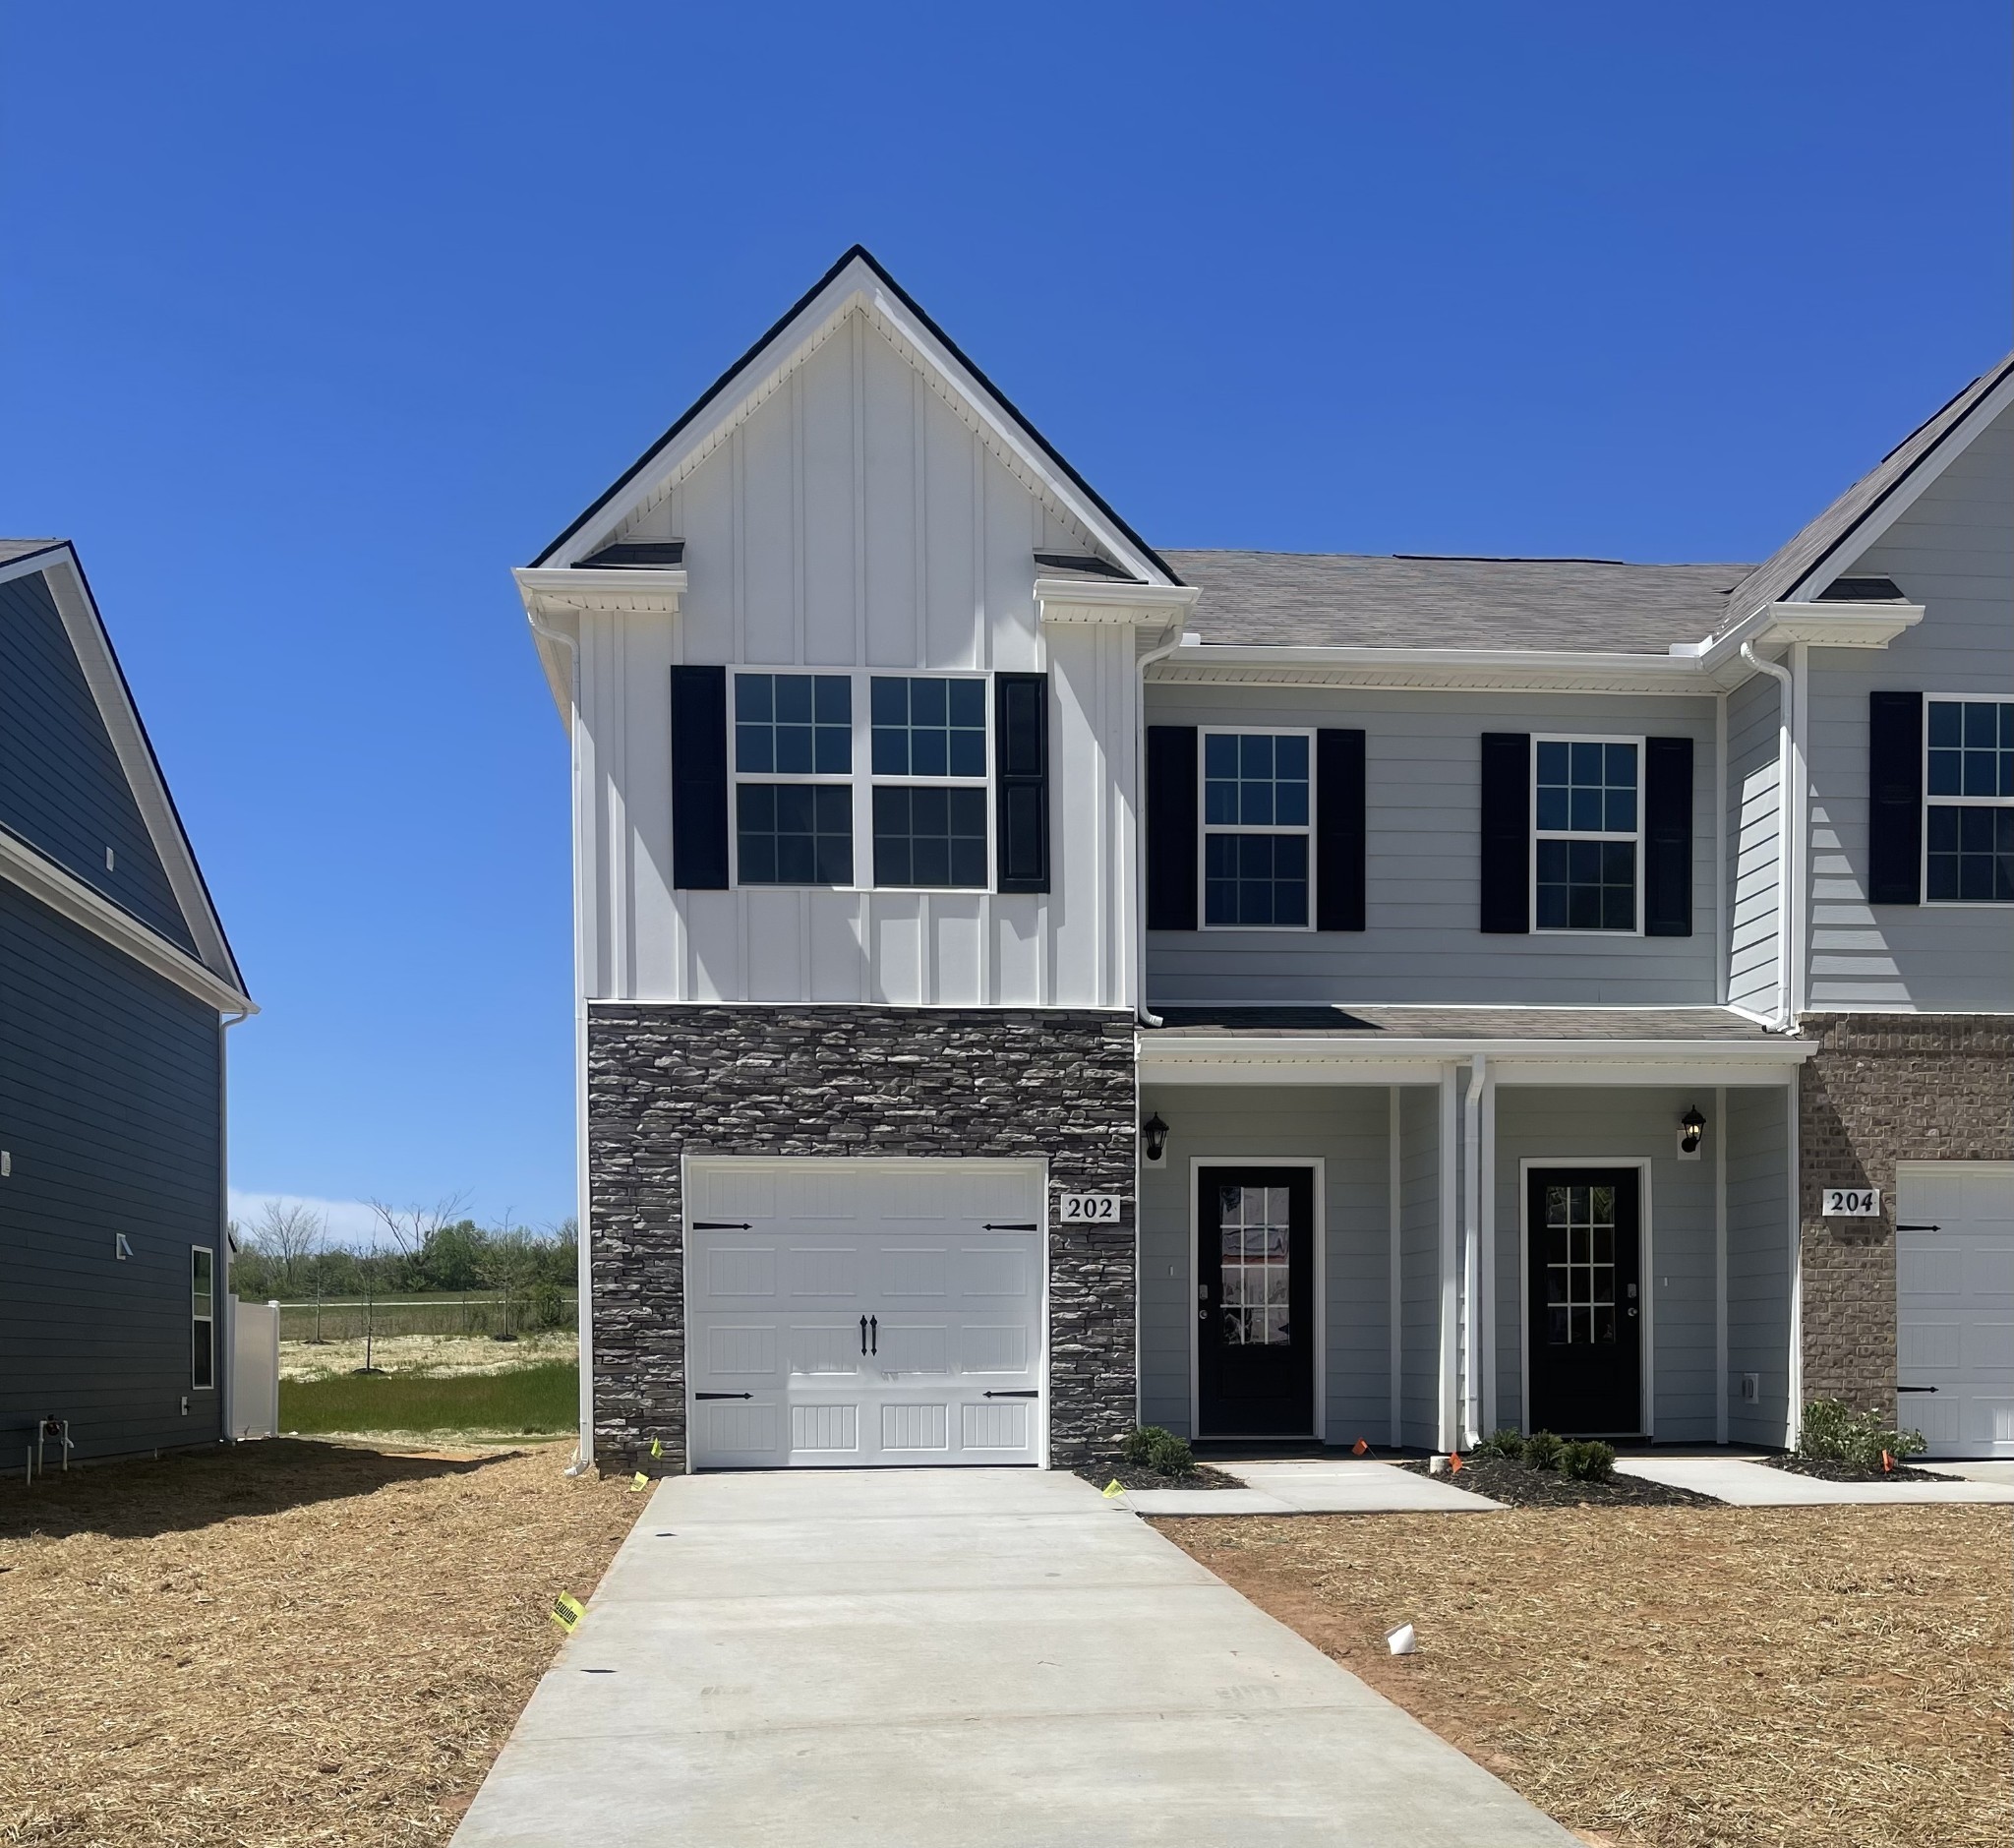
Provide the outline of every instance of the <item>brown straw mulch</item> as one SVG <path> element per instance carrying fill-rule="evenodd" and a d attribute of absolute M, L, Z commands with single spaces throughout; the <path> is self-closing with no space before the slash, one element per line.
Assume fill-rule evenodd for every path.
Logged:
<path fill-rule="evenodd" d="M 2002 1848 L 2014 1835 L 2014 1521 L 2004 1506 L 1535 1510 L 1455 1519 L 1434 1515 L 1160 1520 L 1154 1523 L 1211 1569 L 1591 1842 L 1669 1848 Z M 1410 1620 L 1420 1636 L 1416 1655 L 1391 1657 L 1385 1633 Z"/>
<path fill-rule="evenodd" d="M 444 1843 L 562 1639 L 546 1614 L 559 1590 L 588 1597 L 640 1506 L 619 1483 L 563 1477 L 569 1446 L 474 1455 L 392 1454 L 333 1443 L 280 1441 L 0 1486 L 0 1842 L 61 1848 L 170 1844 L 215 1848 Z"/>

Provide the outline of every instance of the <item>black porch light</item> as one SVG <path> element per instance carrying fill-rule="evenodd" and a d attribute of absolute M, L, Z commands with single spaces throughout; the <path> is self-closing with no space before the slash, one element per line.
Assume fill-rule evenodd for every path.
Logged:
<path fill-rule="evenodd" d="M 1681 1119 L 1682 1139 L 1681 1144 L 1682 1152 L 1688 1155 L 1698 1152 L 1705 1125 L 1704 1117 L 1697 1107 L 1693 1104 Z"/>
<path fill-rule="evenodd" d="M 1158 1163 L 1163 1158 L 1169 1127 L 1155 1111 L 1140 1128 L 1146 1160 L 1151 1163 Z"/>

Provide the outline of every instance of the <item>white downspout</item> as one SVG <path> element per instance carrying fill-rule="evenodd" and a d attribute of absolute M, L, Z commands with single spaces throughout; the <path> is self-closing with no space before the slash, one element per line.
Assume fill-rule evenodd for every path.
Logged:
<path fill-rule="evenodd" d="M 1463 1443 L 1472 1446 L 1480 1435 L 1480 1259 L 1481 1249 L 1480 1203 L 1481 1192 L 1480 1104 L 1487 1074 L 1487 1056 L 1479 1050 L 1472 1055 L 1469 1082 L 1463 1098 L 1463 1292 L 1461 1336 Z"/>
<path fill-rule="evenodd" d="M 1740 656 L 1752 667 L 1776 680 L 1780 687 L 1778 861 L 1778 1005 L 1773 1030 L 1788 1032 L 1794 1024 L 1792 981 L 1792 945 L 1798 911 L 1794 879 L 1793 816 L 1795 779 L 1793 765 L 1794 685 L 1790 670 L 1759 658 L 1749 641 L 1742 642 Z"/>
<path fill-rule="evenodd" d="M 578 1477 L 594 1464 L 593 1391 L 593 1337 L 591 1285 L 590 1215 L 587 1140 L 587 1035 L 586 971 L 581 884 L 583 862 L 580 821 L 580 753 L 578 738 L 581 706 L 579 639 L 548 625 L 528 606 L 527 618 L 536 635 L 565 650 L 569 665 L 569 782 L 574 878 L 573 936 L 576 1088 L 576 1311 L 579 1360 L 578 1429 L 575 1459 L 564 1473 Z"/>
<path fill-rule="evenodd" d="M 1147 916 L 1145 832 L 1147 794 L 1145 678 L 1147 669 L 1174 652 L 1181 644 L 1181 628 L 1178 617 L 1173 638 L 1142 654 L 1136 661 L 1135 764 L 1135 880 L 1136 1016 L 1139 1024 L 1152 1028 L 1161 1027 L 1162 1019 L 1150 1011 L 1147 1002 Z"/>

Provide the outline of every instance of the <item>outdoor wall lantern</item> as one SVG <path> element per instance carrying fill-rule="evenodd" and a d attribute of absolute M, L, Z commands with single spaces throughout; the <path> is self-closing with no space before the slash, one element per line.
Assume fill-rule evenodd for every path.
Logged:
<path fill-rule="evenodd" d="M 1149 1165 L 1159 1165 L 1163 1162 L 1169 1128 L 1156 1111 L 1140 1127 L 1145 1159 Z"/>
<path fill-rule="evenodd" d="M 1706 1121 L 1695 1104 L 1689 1108 L 1680 1121 L 1679 1152 L 1681 1159 L 1697 1159 Z"/>

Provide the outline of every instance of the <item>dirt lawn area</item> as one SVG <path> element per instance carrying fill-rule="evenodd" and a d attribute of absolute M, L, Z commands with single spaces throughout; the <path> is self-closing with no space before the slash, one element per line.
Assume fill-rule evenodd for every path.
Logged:
<path fill-rule="evenodd" d="M 216 1848 L 444 1843 L 561 1640 L 546 1612 L 561 1589 L 587 1598 L 640 1507 L 620 1482 L 564 1478 L 570 1444 L 487 1455 L 396 1455 L 328 1443 L 274 1440 L 242 1448 L 0 1485 L 0 1842 L 65 1848 L 180 1844 Z"/>
<path fill-rule="evenodd" d="M 1162 1519 L 1154 1523 L 1207 1566 L 1591 1842 L 1682 1848 L 2003 1848 L 2014 1835 L 2014 1522 L 2005 1507 L 1528 1510 L 1495 1515 Z M 1418 1627 L 1418 1653 L 1392 1658 L 1384 1635 L 1406 1620 Z"/>

